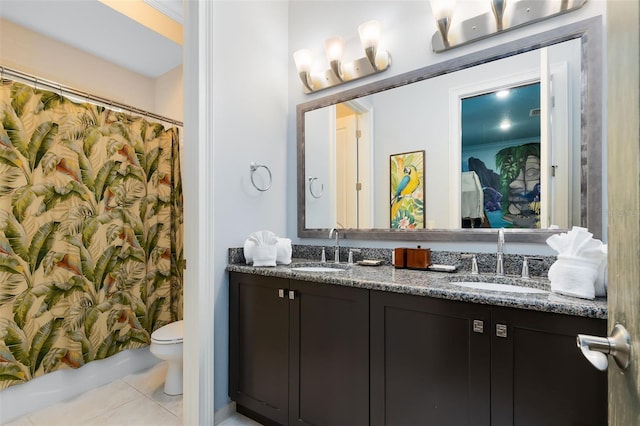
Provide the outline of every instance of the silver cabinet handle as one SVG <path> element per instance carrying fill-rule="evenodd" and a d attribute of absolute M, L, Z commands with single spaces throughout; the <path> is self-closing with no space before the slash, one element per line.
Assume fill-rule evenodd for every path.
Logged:
<path fill-rule="evenodd" d="M 294 290 L 289 290 L 288 292 L 288 296 L 290 300 L 294 300 L 296 294 Z"/>
<path fill-rule="evenodd" d="M 473 320 L 473 332 L 480 333 L 482 334 L 484 332 L 483 327 L 484 329 L 484 322 L 481 320 Z"/>
<path fill-rule="evenodd" d="M 281 298 L 285 298 L 285 290 L 283 289 L 278 289 L 278 297 Z"/>
<path fill-rule="evenodd" d="M 505 324 L 496 324 L 496 335 L 497 337 L 506 338 L 507 336 L 507 325 Z"/>
<path fill-rule="evenodd" d="M 580 349 L 583 355 L 599 370 L 603 371 L 608 368 L 608 362 L 607 355 L 611 355 L 614 359 L 617 365 L 623 370 L 629 367 L 630 359 L 630 354 L 631 350 L 630 337 L 626 329 L 620 324 L 616 324 L 608 338 L 578 334 L 577 337 L 577 345 Z"/>

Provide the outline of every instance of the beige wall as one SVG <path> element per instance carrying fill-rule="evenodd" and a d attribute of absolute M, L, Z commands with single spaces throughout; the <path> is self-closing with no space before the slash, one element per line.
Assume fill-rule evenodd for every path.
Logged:
<path fill-rule="evenodd" d="M 184 95 L 183 88 L 183 67 L 181 65 L 155 79 L 154 90 L 155 88 L 154 99 L 155 113 L 160 115 L 178 120 L 183 121 L 183 99 Z"/>
<path fill-rule="evenodd" d="M 85 92 L 171 118 L 182 121 L 183 92 L 182 85 L 182 66 L 177 68 L 156 79 L 146 77 L 65 44 L 61 43 L 6 20 L 0 19 L 0 64 L 48 80 Z"/>

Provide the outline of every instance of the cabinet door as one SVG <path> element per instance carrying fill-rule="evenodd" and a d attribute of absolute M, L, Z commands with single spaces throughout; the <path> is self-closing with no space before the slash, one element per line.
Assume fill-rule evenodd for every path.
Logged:
<path fill-rule="evenodd" d="M 490 308 L 486 306 L 417 296 L 371 291 L 371 425 L 398 425 L 477 426 L 490 425 Z"/>
<path fill-rule="evenodd" d="M 296 292 L 290 308 L 291 343 L 290 364 L 290 424 L 330 425 L 369 425 L 369 291 L 362 289 L 291 280 L 291 288 Z"/>
<path fill-rule="evenodd" d="M 288 416 L 288 379 L 289 301 L 286 297 L 280 297 L 279 290 L 287 290 L 289 281 L 285 279 L 230 272 L 230 305 L 229 390 L 230 398 L 236 401 L 241 412 L 243 407 L 259 415 L 283 425 L 287 424 Z"/>
<path fill-rule="evenodd" d="M 492 312 L 492 425 L 497 426 L 554 426 L 589 425 L 598 426 L 607 425 L 607 374 L 595 369 L 582 355 L 576 344 L 576 335 L 580 333 L 601 336 L 606 335 L 606 321 L 572 316 L 505 308 L 493 307 Z M 501 334 L 506 337 L 496 337 L 496 327 L 501 327 Z"/>

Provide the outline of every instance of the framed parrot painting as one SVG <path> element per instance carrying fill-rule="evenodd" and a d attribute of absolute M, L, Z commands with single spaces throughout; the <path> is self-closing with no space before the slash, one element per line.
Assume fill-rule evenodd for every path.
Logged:
<path fill-rule="evenodd" d="M 425 227 L 424 203 L 425 195 L 424 177 L 425 171 L 424 166 L 425 150 L 390 155 L 390 228 L 395 229 L 416 229 Z"/>

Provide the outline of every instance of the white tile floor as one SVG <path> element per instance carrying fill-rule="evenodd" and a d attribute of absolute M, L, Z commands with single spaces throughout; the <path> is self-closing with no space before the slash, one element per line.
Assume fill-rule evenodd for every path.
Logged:
<path fill-rule="evenodd" d="M 160 363 L 146 371 L 128 376 L 96 389 L 90 391 L 74 399 L 48 407 L 40 411 L 32 413 L 5 425 L 6 426 L 91 426 L 182 426 L 182 396 L 167 396 L 163 391 L 166 363 Z M 236 413 L 219 424 L 219 426 L 258 426 L 260 424 Z"/>

